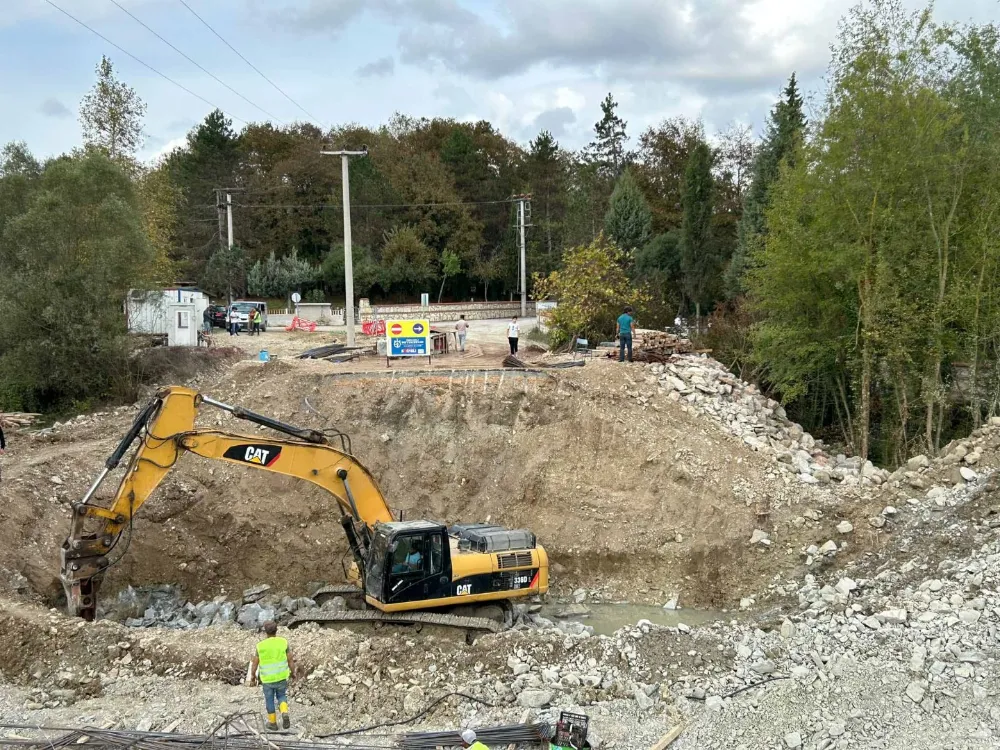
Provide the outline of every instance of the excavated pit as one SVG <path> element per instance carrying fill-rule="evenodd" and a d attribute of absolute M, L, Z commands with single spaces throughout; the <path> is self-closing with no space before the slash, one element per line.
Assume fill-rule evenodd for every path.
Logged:
<path fill-rule="evenodd" d="M 787 487 L 767 474 L 768 463 L 737 440 L 674 403 L 657 399 L 656 381 L 645 370 L 595 362 L 579 370 L 546 375 L 513 372 L 339 377 L 326 362 L 238 363 L 214 383 L 200 385 L 209 395 L 295 424 L 343 430 L 352 436 L 354 454 L 372 470 L 391 506 L 412 519 L 423 517 L 448 523 L 486 521 L 533 530 L 549 552 L 557 592 L 584 587 L 611 601 L 659 604 L 679 595 L 686 605 L 725 608 L 772 574 L 775 562 L 745 545 L 755 525 L 755 508 L 789 494 Z M 130 585 L 174 584 L 193 600 L 237 593 L 259 583 L 299 596 L 314 582 L 342 582 L 348 553 L 335 502 L 316 486 L 290 478 L 186 455 L 137 515 L 125 555 L 108 572 L 102 593 L 107 597 Z M 6 464 L 0 497 L 12 516 L 4 527 L 0 567 L 25 577 L 31 592 L 51 602 L 59 600 L 58 549 L 68 527 L 69 505 L 80 498 L 138 409 L 134 407 L 83 417 L 17 443 Z M 263 436 L 269 432 L 206 407 L 198 420 L 201 426 Z M 103 502 L 109 502 L 119 474 L 102 487 Z"/>

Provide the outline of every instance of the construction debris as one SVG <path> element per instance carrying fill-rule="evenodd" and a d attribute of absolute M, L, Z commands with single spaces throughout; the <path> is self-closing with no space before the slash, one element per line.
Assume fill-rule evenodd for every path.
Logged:
<path fill-rule="evenodd" d="M 249 712 L 227 716 L 222 720 L 213 732 L 206 734 L 187 734 L 133 730 L 118 730 L 90 727 L 52 727 L 15 724 L 0 724 L 1 744 L 5 747 L 50 748 L 93 748 L 101 750 L 190 750 L 197 748 L 223 747 L 229 750 L 323 750 L 343 747 L 342 743 L 305 742 L 292 735 L 285 736 L 271 733 L 266 737 L 260 727 L 259 714 Z M 37 733 L 51 734 L 60 733 L 55 737 L 38 737 Z"/>
<path fill-rule="evenodd" d="M 537 745 L 553 737 L 552 728 L 547 724 L 519 724 L 491 727 L 475 728 L 476 739 L 486 745 L 492 747 L 501 747 L 509 745 Z M 463 745 L 460 731 L 441 731 L 439 732 L 415 732 L 406 734 L 401 738 L 400 745 L 405 750 L 433 750 L 439 747 L 454 747 Z"/>
<path fill-rule="evenodd" d="M 311 348 L 299 354 L 297 358 L 302 359 L 320 359 L 341 353 L 347 348 L 345 344 L 338 343 L 334 343 L 317 347 Z"/>
<path fill-rule="evenodd" d="M 671 400 L 681 402 L 712 419 L 731 433 L 739 437 L 753 450 L 774 457 L 785 472 L 797 476 L 802 484 L 825 485 L 849 480 L 866 485 L 881 485 L 889 479 L 889 472 L 857 457 L 849 457 L 844 454 L 830 455 L 822 442 L 803 430 L 801 426 L 789 420 L 784 408 L 776 401 L 762 394 L 757 387 L 738 378 L 720 363 L 710 358 L 687 354 L 668 357 L 665 361 L 647 365 Z"/>
<path fill-rule="evenodd" d="M 646 329 L 637 329 L 633 336 L 634 361 L 643 362 L 665 362 L 672 356 L 677 354 L 698 353 L 707 353 L 711 350 L 699 350 L 687 339 L 668 332 Z"/>
<path fill-rule="evenodd" d="M 33 413 L 12 412 L 8 413 L 0 413 L 0 428 L 5 429 L 13 429 L 30 426 L 42 414 Z"/>
<path fill-rule="evenodd" d="M 527 363 L 512 355 L 507 355 L 502 362 L 503 367 L 510 368 L 525 369 L 534 368 L 557 369 L 564 369 L 574 367 L 582 367 L 586 364 L 584 360 L 570 360 L 558 362 L 539 362 Z"/>

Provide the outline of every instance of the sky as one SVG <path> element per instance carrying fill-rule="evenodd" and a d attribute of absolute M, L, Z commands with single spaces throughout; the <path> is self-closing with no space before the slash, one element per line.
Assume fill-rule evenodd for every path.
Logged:
<path fill-rule="evenodd" d="M 141 156 L 149 161 L 183 143 L 186 134 L 216 106 L 226 111 L 237 130 L 249 121 L 310 121 L 322 127 L 350 122 L 375 127 L 399 112 L 418 117 L 451 117 L 462 120 L 488 119 L 505 134 L 524 144 L 545 127 L 567 148 L 580 148 L 591 140 L 603 97 L 611 91 L 634 141 L 643 129 L 674 115 L 703 118 L 710 133 L 734 123 L 749 124 L 759 133 L 769 110 L 789 75 L 795 71 L 807 96 L 819 97 L 838 21 L 857 0 L 50 0 L 1 0 L 0 21 L 0 143 L 21 139 L 41 158 L 68 151 L 81 143 L 78 104 L 95 80 L 94 68 L 104 53 L 113 60 L 118 77 L 134 87 L 147 105 Z M 1000 15 L 998 0 L 937 0 L 937 20 L 987 22 Z M 52 3 L 70 13 L 108 41 L 61 13 Z M 191 59 L 187 59 L 141 25 L 140 21 Z M 924 7 L 920 0 L 905 0 L 911 8 Z"/>

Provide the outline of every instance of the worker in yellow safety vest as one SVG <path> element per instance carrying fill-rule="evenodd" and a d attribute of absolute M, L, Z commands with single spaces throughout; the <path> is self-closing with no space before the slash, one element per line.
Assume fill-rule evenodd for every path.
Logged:
<path fill-rule="evenodd" d="M 478 741 L 475 731 L 471 729 L 466 729 L 461 734 L 463 748 L 469 748 L 469 750 L 489 750 L 488 746 Z"/>
<path fill-rule="evenodd" d="M 257 643 L 251 667 L 252 686 L 262 683 L 268 719 L 268 729 L 274 730 L 278 728 L 276 710 L 281 714 L 282 727 L 288 729 L 290 725 L 287 700 L 287 689 L 294 670 L 292 656 L 286 639 L 277 637 L 277 624 L 273 621 L 266 621 L 263 626 L 265 638 Z"/>

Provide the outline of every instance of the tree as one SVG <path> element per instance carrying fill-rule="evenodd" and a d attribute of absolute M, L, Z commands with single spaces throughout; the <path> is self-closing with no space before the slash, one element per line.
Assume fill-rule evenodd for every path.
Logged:
<path fill-rule="evenodd" d="M 712 219 L 714 207 L 714 183 L 712 175 L 712 154 L 707 144 L 701 142 L 693 149 L 686 168 L 684 190 L 682 201 L 683 215 L 680 239 L 680 260 L 683 288 L 687 300 L 695 306 L 697 322 L 700 326 L 701 308 L 708 309 L 713 301 L 717 279 L 720 271 L 712 236 Z"/>
<path fill-rule="evenodd" d="M 559 303 L 550 318 L 554 339 L 558 344 L 579 335 L 587 337 L 611 337 L 615 329 L 615 321 L 623 305 L 630 305 L 639 311 L 649 300 L 649 295 L 644 286 L 631 284 L 623 266 L 625 257 L 619 248 L 604 238 L 603 234 L 591 243 L 566 250 L 563 256 L 562 268 L 543 278 L 536 273 L 533 277 L 533 298 L 538 299 L 555 299 Z"/>
<path fill-rule="evenodd" d="M 659 233 L 680 228 L 682 221 L 682 201 L 685 172 L 692 152 L 696 146 L 706 142 L 704 127 L 700 120 L 690 120 L 683 117 L 676 117 L 665 120 L 656 127 L 650 127 L 640 136 L 638 162 L 635 167 L 636 177 L 650 205 L 653 215 L 653 231 Z"/>
<path fill-rule="evenodd" d="M 247 291 L 254 296 L 274 298 L 284 297 L 305 284 L 313 281 L 317 275 L 316 270 L 305 260 L 299 258 L 294 248 L 290 254 L 278 259 L 273 250 L 265 260 L 259 260 L 252 265 L 247 272 Z"/>
<path fill-rule="evenodd" d="M 383 247 L 380 271 L 380 284 L 387 293 L 404 291 L 410 293 L 419 293 L 424 285 L 432 280 L 436 275 L 434 267 L 435 252 L 422 241 L 416 229 L 411 226 L 405 225 L 395 228 L 387 233 Z"/>
<path fill-rule="evenodd" d="M 616 184 L 610 200 L 610 206 L 606 215 L 604 225 L 606 235 L 627 253 L 646 245 L 652 234 L 652 215 L 649 207 L 630 170 L 626 169 Z"/>
<path fill-rule="evenodd" d="M 205 266 L 200 283 L 203 288 L 214 296 L 220 296 L 227 298 L 227 303 L 231 303 L 233 299 L 241 297 L 247 292 L 247 260 L 245 252 L 237 244 L 230 247 L 221 247 L 214 252 Z"/>
<path fill-rule="evenodd" d="M 0 164 L 0 280 L 0 409 L 48 410 L 112 396 L 134 398 L 129 378 L 131 369 L 126 340 L 127 325 L 123 307 L 129 289 L 145 289 L 155 253 L 144 231 L 139 201 L 129 178 L 116 163 L 97 151 L 51 160 L 41 170 L 25 150 L 6 148 Z"/>
<path fill-rule="evenodd" d="M 461 260 L 457 254 L 450 250 L 445 250 L 441 258 L 441 268 L 442 282 L 439 290 L 438 303 L 440 303 L 442 298 L 445 285 L 448 278 L 456 276 L 462 271 Z"/>
<path fill-rule="evenodd" d="M 549 131 L 543 129 L 530 144 L 525 163 L 525 177 L 533 197 L 534 219 L 538 229 L 531 233 L 531 243 L 528 261 L 530 267 L 545 275 L 557 266 L 562 242 L 564 238 L 567 192 L 566 155 L 561 152 L 558 143 Z"/>
<path fill-rule="evenodd" d="M 602 119 L 595 124 L 595 140 L 590 143 L 586 151 L 588 160 L 596 165 L 600 174 L 606 179 L 612 181 L 618 178 L 622 171 L 634 156 L 628 149 L 627 122 L 621 119 L 617 113 L 618 104 L 610 92 L 601 103 Z"/>
<path fill-rule="evenodd" d="M 146 107 L 134 89 L 116 78 L 111 60 L 104 56 L 96 67 L 97 83 L 84 97 L 80 105 L 79 116 L 85 144 L 100 151 L 113 160 L 133 162 L 142 142 L 142 128 Z"/>
<path fill-rule="evenodd" d="M 144 227 L 147 237 L 155 251 L 155 258 L 152 276 L 160 284 L 167 285 L 175 282 L 175 260 L 172 256 L 173 238 L 180 220 L 178 207 L 182 200 L 181 190 L 170 181 L 170 176 L 162 163 L 152 168 L 141 170 L 136 181 L 136 187 L 142 209 Z"/>
<path fill-rule="evenodd" d="M 796 146 L 800 143 L 805 126 L 802 98 L 799 93 L 795 74 L 793 72 L 780 100 L 771 111 L 765 133 L 764 140 L 753 159 L 751 183 L 742 206 L 742 213 L 737 230 L 737 246 L 726 272 L 724 281 L 726 296 L 731 299 L 745 292 L 743 281 L 749 260 L 760 246 L 766 234 L 765 215 L 769 204 L 772 187 L 779 175 L 780 164 L 794 157 Z"/>

